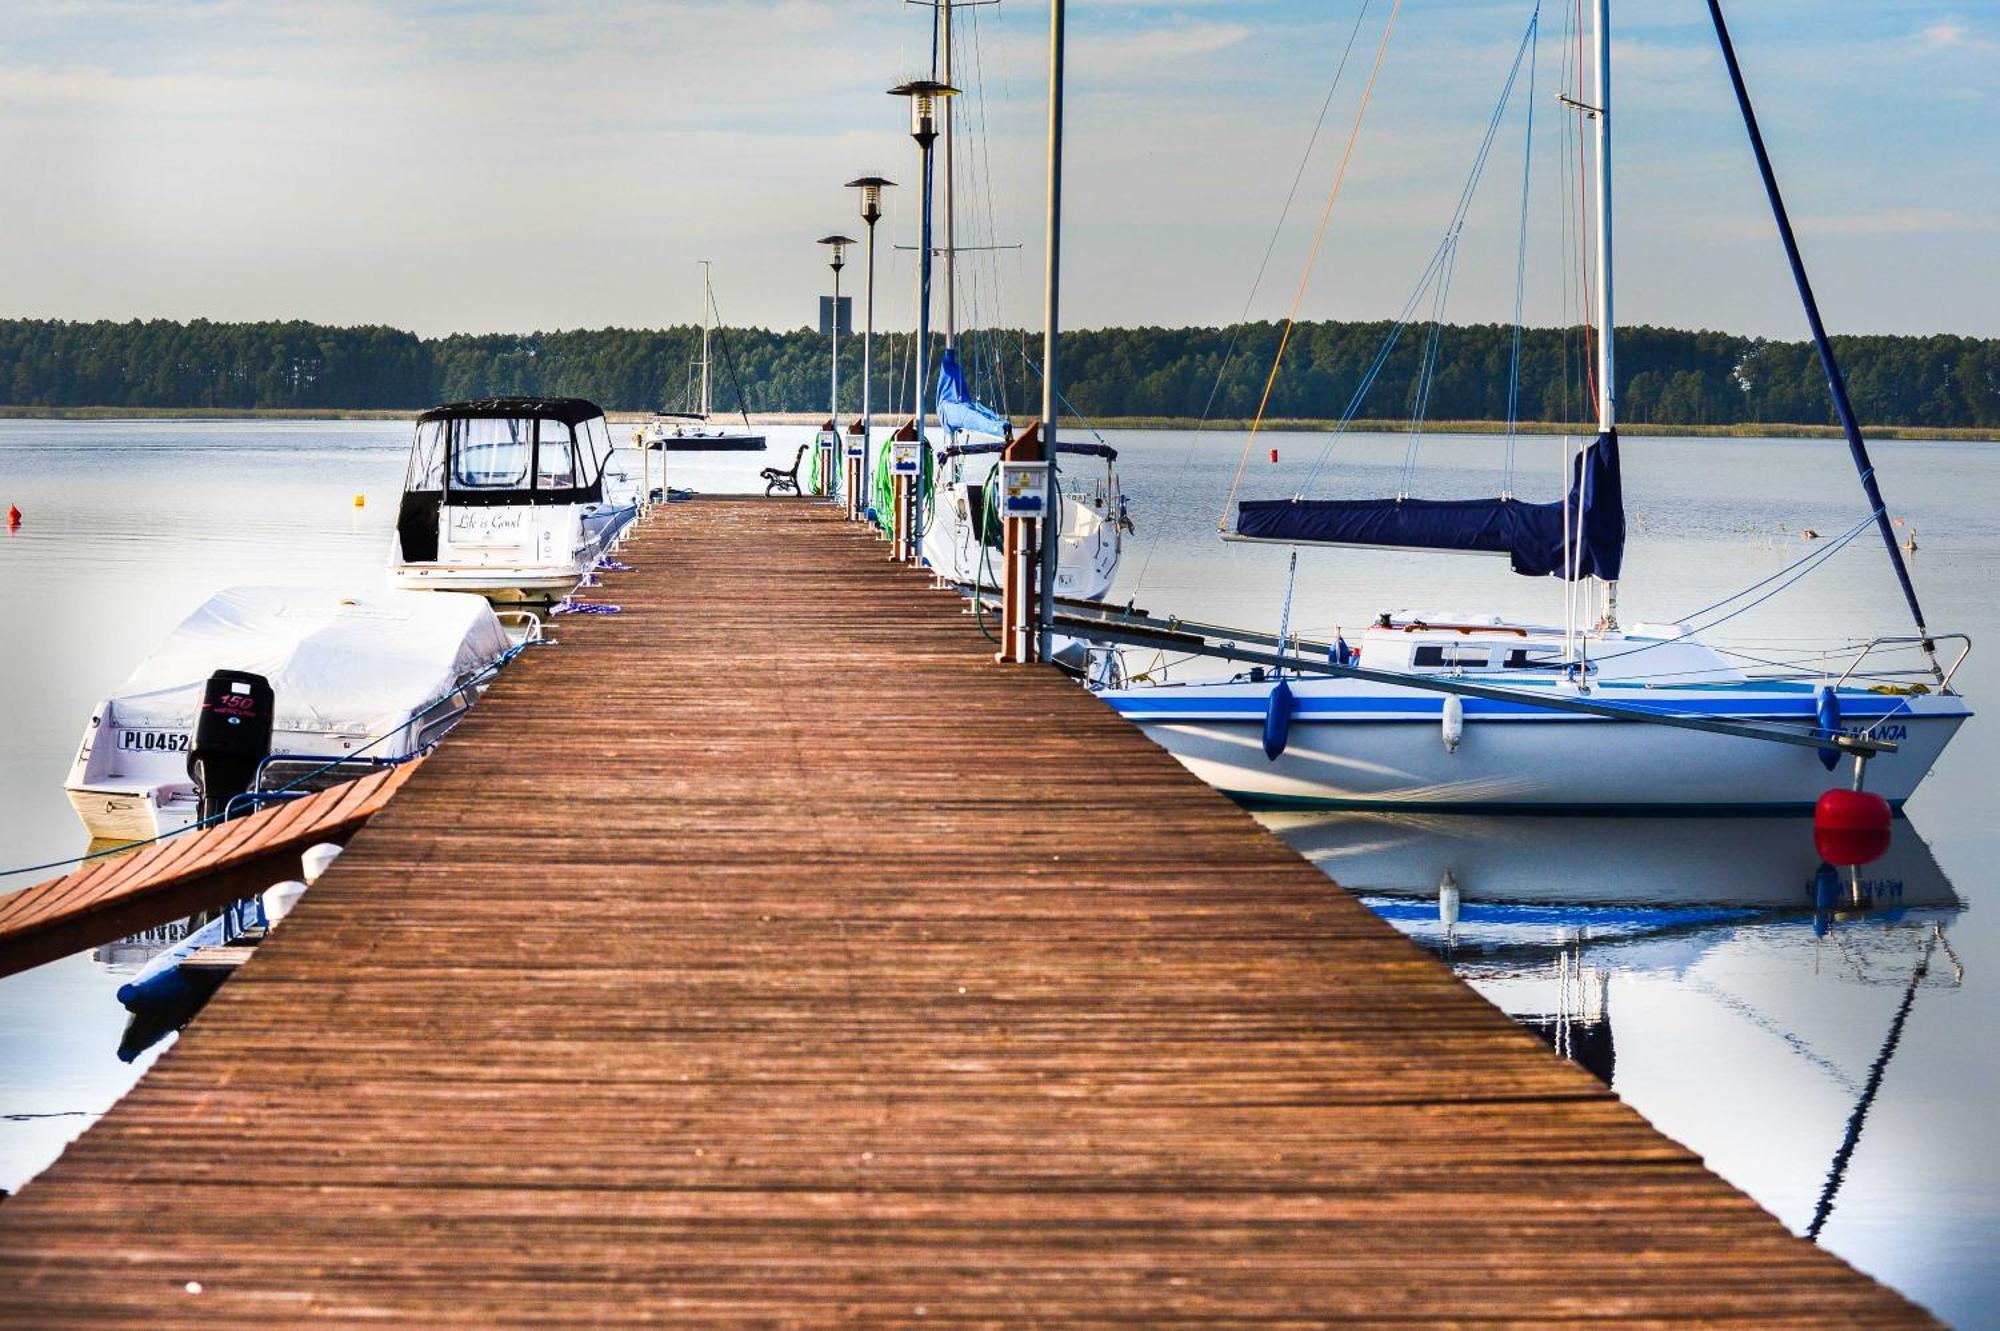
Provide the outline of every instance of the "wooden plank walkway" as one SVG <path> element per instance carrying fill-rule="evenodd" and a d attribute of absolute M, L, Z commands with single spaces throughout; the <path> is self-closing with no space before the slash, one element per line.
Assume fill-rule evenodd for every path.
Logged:
<path fill-rule="evenodd" d="M 0 1319 L 19 1325 L 225 1326 L 299 1322 L 573 1326 L 645 1320 L 714 1325 L 1394 1324 L 1927 1325 L 1922 1312 L 1783 1227 L 1502 1015 L 1083 692 L 1049 672 L 997 669 L 956 601 L 884 562 L 881 546 L 815 504 L 711 501 L 670 506 L 626 547 L 638 571 L 607 580 L 622 616 L 559 625 L 561 644 L 518 661 L 127 1098 L 0 1213 Z"/>
<path fill-rule="evenodd" d="M 260 892 L 275 882 L 300 877 L 299 855 L 316 843 L 344 841 L 387 803 L 417 765 L 404 764 L 215 826 L 183 834 L 116 856 L 91 861 L 67 874 L 0 897 L 0 978 L 97 944 Z"/>

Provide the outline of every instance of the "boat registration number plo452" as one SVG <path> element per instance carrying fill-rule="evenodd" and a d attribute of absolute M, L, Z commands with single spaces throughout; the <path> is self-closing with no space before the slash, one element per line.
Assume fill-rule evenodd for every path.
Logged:
<path fill-rule="evenodd" d="M 189 752 L 191 745 L 191 735 L 187 732 L 152 730 L 128 730 L 121 732 L 119 747 L 121 751 L 172 752 Z"/>

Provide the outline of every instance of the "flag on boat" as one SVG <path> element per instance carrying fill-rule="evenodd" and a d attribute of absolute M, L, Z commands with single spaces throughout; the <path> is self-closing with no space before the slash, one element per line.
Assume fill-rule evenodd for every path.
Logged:
<path fill-rule="evenodd" d="M 946 348 L 941 357 L 937 394 L 936 409 L 940 423 L 949 430 L 1006 437 L 1012 428 L 1006 419 L 973 399 L 954 349 Z"/>

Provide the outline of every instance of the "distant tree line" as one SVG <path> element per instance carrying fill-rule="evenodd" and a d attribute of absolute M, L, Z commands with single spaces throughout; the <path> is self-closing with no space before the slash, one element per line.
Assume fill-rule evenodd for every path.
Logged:
<path fill-rule="evenodd" d="M 0 321 L 0 405 L 55 407 L 417 409 L 442 401 L 515 393 L 583 396 L 613 410 L 690 407 L 700 330 L 689 327 L 448 336 L 431 340 L 388 327 L 332 327 L 306 323 Z M 1630 422 L 1662 425 L 1823 424 L 1835 419 L 1811 344 L 1647 327 L 1620 330 L 1621 417 Z M 1226 328 L 1121 328 L 1073 332 L 1063 340 L 1064 392 L 1077 410 L 1094 417 L 1246 418 L 1256 412 L 1281 332 L 1275 323 Z M 2000 340 L 1942 336 L 1836 338 L 1859 414 L 1871 425 L 2000 429 Z M 1444 327 L 1432 345 L 1425 328 L 1410 327 L 1394 340 L 1356 414 L 1364 418 L 1405 418 L 1423 404 L 1428 419 L 1499 421 L 1508 417 L 1515 330 L 1500 324 Z M 812 411 L 824 408 L 829 388 L 825 338 L 809 330 L 728 329 L 714 339 L 714 401 L 717 411 Z M 1296 328 L 1266 411 L 1273 418 L 1338 419 L 1393 331 L 1385 322 L 1322 322 Z M 1577 329 L 1528 329 L 1521 336 L 1516 416 L 1524 421 L 1582 421 L 1593 416 L 1587 338 Z M 1019 414 L 1039 404 L 1039 335 L 992 329 L 964 336 L 959 350 L 981 400 Z M 912 337 L 889 333 L 876 338 L 877 410 L 908 412 L 913 398 Z M 859 409 L 860 338 L 843 338 L 842 410 Z"/>

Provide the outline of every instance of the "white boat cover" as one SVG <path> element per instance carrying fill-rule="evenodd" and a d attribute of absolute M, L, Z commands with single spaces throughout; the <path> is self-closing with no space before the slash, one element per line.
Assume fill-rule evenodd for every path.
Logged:
<path fill-rule="evenodd" d="M 463 677 L 498 659 L 509 647 L 508 637 L 484 597 L 460 593 L 400 591 L 352 593 L 330 588 L 286 586 L 240 586 L 218 592 L 185 619 L 112 695 L 105 719 L 110 725 L 190 728 L 207 678 L 219 668 L 262 674 L 274 688 L 276 729 L 378 736 L 400 727 L 415 711 L 451 693 Z"/>

